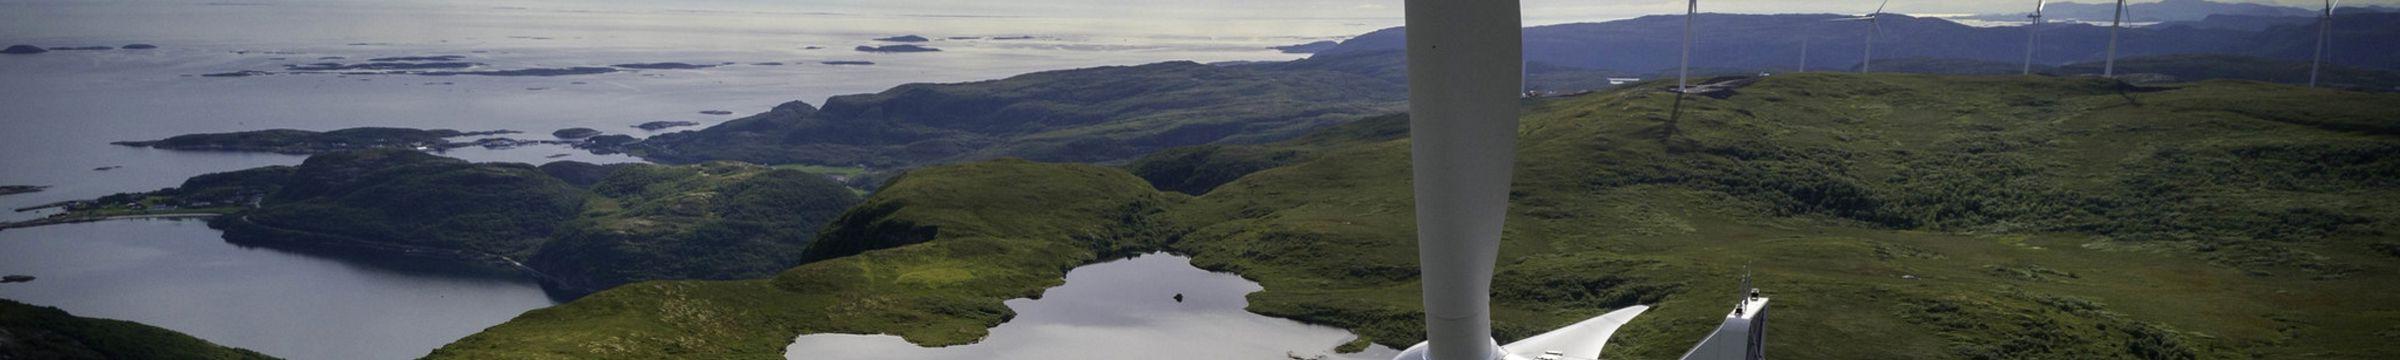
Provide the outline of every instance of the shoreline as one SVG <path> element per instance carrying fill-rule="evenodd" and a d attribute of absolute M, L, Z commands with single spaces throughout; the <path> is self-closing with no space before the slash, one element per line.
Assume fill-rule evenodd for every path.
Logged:
<path fill-rule="evenodd" d="M 546 292 L 563 292 L 577 297 L 598 291 L 568 284 L 560 279 L 533 268 L 516 259 L 503 255 L 470 250 L 448 249 L 361 240 L 343 235 L 319 233 L 275 227 L 250 221 L 246 215 L 223 223 L 212 221 L 211 227 L 221 232 L 221 239 L 236 245 L 277 247 L 301 251 L 349 251 L 381 255 L 417 257 L 479 263 L 509 268 L 520 272 L 536 280 Z M 272 232 L 272 236 L 236 236 L 230 226 L 247 226 L 259 231 Z"/>
<path fill-rule="evenodd" d="M 204 220 L 224 216 L 224 214 L 210 213 L 174 213 L 166 214 L 115 215 L 111 216 L 87 217 L 46 218 L 15 222 L 0 223 L 0 231 L 56 225 L 122 220 L 161 219 L 178 220 Z"/>

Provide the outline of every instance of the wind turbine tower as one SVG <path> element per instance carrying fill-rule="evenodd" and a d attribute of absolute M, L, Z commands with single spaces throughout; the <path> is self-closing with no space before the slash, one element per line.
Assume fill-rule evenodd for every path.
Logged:
<path fill-rule="evenodd" d="M 1683 40 L 1681 51 L 1681 59 L 1679 68 L 1677 93 L 1689 92 L 1688 80 L 1690 59 L 1692 50 L 1694 21 L 1697 15 L 1697 0 L 1687 0 L 1687 14 L 1684 19 Z"/>
<path fill-rule="evenodd" d="M 2025 27 L 2028 34 L 2028 39 L 2026 47 L 2024 65 L 2021 75 L 2030 75 L 2031 66 L 2033 62 L 2038 34 L 2039 26 L 2043 24 L 2044 9 L 2046 6 L 2046 0 L 2037 0 L 2037 6 L 2034 12 L 2028 16 L 2032 21 Z"/>
<path fill-rule="evenodd" d="M 2322 62 L 2330 41 L 2330 29 L 2334 20 L 2334 11 L 2339 1 L 2326 0 L 2320 20 L 2320 28 L 2311 67 L 2309 79 L 2309 87 L 2314 88 L 2318 86 L 2319 74 Z"/>
<path fill-rule="evenodd" d="M 1862 16 L 1829 20 L 1838 22 L 1857 21 L 1865 21 L 1870 23 L 1871 29 L 1866 41 L 1864 54 L 1859 72 L 1864 73 L 1871 72 L 1871 65 L 1873 57 L 1874 45 L 1880 34 L 1880 18 L 1885 14 L 1884 10 L 1890 0 L 1884 0 L 1874 12 Z"/>
<path fill-rule="evenodd" d="M 2124 20 L 2125 4 L 2125 0 L 2118 0 L 2116 3 L 2114 20 L 2112 22 L 2109 45 L 2107 52 L 2107 56 L 2104 67 L 2104 77 L 2113 78 L 2113 66 L 2117 57 L 2118 39 L 2118 34 L 2122 27 Z"/>
<path fill-rule="evenodd" d="M 1411 138 L 1411 164 L 1426 341 L 1403 350 L 1396 360 L 1538 360 L 1597 359 L 1611 334 L 1649 307 L 1635 305 L 1502 346 L 1492 338 L 1491 285 L 1509 205 L 1508 193 L 1514 168 L 1524 70 L 1520 6 L 1517 0 L 1405 0 L 1406 52 Z M 1744 283 L 1745 293 L 1720 329 L 1683 358 L 1694 360 L 1761 360 L 1767 301 Z"/>

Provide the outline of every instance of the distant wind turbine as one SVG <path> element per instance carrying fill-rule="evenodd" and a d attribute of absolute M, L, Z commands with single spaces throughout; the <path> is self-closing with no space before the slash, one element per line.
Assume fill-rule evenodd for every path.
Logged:
<path fill-rule="evenodd" d="M 1871 31 L 1866 41 L 1865 50 L 1860 71 L 1862 73 L 1871 72 L 1874 45 L 1880 34 L 1880 18 L 1885 14 L 1884 10 L 1890 0 L 1884 0 L 1874 12 L 1857 17 L 1828 20 L 1831 21 L 1843 22 L 1852 21 L 1865 21 L 1870 23 Z"/>
<path fill-rule="evenodd" d="M 2030 75 L 2031 66 L 2034 60 L 2034 56 L 2036 45 L 2038 38 L 2038 27 L 2043 24 L 2044 9 L 2046 6 L 2046 0 L 2037 0 L 2037 6 L 2034 12 L 2029 15 L 2031 22 L 2025 27 L 2028 34 L 2028 39 L 2026 47 L 2024 66 L 2021 75 Z"/>
<path fill-rule="evenodd" d="M 2330 30 L 2334 20 L 2334 11 L 2339 1 L 2326 0 L 2320 20 L 2320 29 L 2315 52 L 2313 57 L 2309 80 L 2309 87 L 2314 88 L 2318 86 L 2319 74 L 2325 53 L 2329 44 Z"/>
<path fill-rule="evenodd" d="M 1697 0 L 1688 0 L 1687 13 L 1685 19 L 1681 60 L 1679 71 L 1677 93 L 1683 93 L 1689 90 L 1688 80 L 1689 68 L 1693 39 L 1693 25 L 1697 12 Z"/>
<path fill-rule="evenodd" d="M 2107 56 L 2104 67 L 2104 77 L 2108 77 L 2113 78 L 2113 66 L 2117 57 L 2118 39 L 2118 34 L 2124 21 L 2125 4 L 2125 0 L 2118 0 L 2115 9 L 2115 13 L 2110 32 L 2110 41 Z"/>
<path fill-rule="evenodd" d="M 1804 35 L 1802 38 L 1802 43 L 1800 49 L 1800 60 L 1797 72 L 1806 72 L 1807 68 L 1809 43 L 1810 39 Z"/>

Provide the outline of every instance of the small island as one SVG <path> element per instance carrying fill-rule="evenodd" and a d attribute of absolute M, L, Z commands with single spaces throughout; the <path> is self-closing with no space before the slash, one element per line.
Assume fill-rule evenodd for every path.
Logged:
<path fill-rule="evenodd" d="M 8 275 L 0 278 L 0 283 L 14 283 L 29 282 L 36 279 L 36 277 L 24 275 Z"/>
<path fill-rule="evenodd" d="M 826 65 L 875 65 L 875 63 L 870 61 L 848 61 L 822 61 L 821 64 Z"/>
<path fill-rule="evenodd" d="M 241 71 L 203 74 L 199 76 L 205 77 L 245 77 L 271 75 L 275 74 L 271 72 L 251 70 L 245 70 Z"/>
<path fill-rule="evenodd" d="M 677 127 L 697 126 L 701 123 L 690 121 L 652 121 L 633 126 L 642 130 L 655 131 Z"/>
<path fill-rule="evenodd" d="M 447 138 L 517 133 L 505 130 L 472 132 L 444 129 L 429 130 L 398 128 L 362 127 L 321 132 L 304 130 L 282 129 L 224 133 L 182 135 L 159 140 L 115 142 L 111 144 L 172 150 L 205 151 L 268 152 L 288 154 L 315 154 L 347 150 L 391 148 L 429 150 L 456 148 L 475 144 L 448 141 Z"/>
<path fill-rule="evenodd" d="M 456 75 L 479 76 L 500 76 L 504 77 L 525 76 L 543 77 L 556 76 L 583 75 L 603 74 L 619 72 L 617 68 L 603 67 L 570 67 L 568 68 L 538 68 L 499 70 L 471 71 L 433 71 L 416 73 L 417 75 L 434 76 L 452 76 Z"/>
<path fill-rule="evenodd" d="M 14 45 L 0 50 L 0 54 L 38 54 L 48 52 L 48 50 L 40 47 L 29 45 Z"/>
<path fill-rule="evenodd" d="M 460 55 L 436 55 L 432 56 L 405 56 L 395 57 L 373 58 L 368 60 L 375 62 L 446 62 L 462 60 L 467 57 Z"/>
<path fill-rule="evenodd" d="M 592 137 L 602 135 L 601 131 L 595 129 L 577 127 L 579 128 L 570 128 L 557 130 L 552 133 L 553 136 L 562 139 L 583 139 Z"/>
<path fill-rule="evenodd" d="M 47 186 L 13 185 L 0 185 L 0 196 L 39 192 L 47 189 Z"/>
<path fill-rule="evenodd" d="M 705 110 L 698 113 L 709 115 L 732 115 L 734 112 L 723 110 Z"/>
<path fill-rule="evenodd" d="M 122 46 L 121 49 L 132 50 L 141 50 L 156 49 L 159 47 L 157 45 L 137 43 Z"/>
<path fill-rule="evenodd" d="M 915 45 L 900 45 L 878 46 L 862 45 L 855 48 L 856 51 L 864 52 L 885 53 L 903 53 L 926 52 L 937 52 L 941 51 L 940 49 Z"/>
<path fill-rule="evenodd" d="M 874 39 L 875 41 L 896 42 L 926 42 L 931 40 L 929 38 L 917 35 L 901 35 L 903 36 L 898 36 Z"/>
<path fill-rule="evenodd" d="M 1271 49 L 1277 50 L 1283 53 L 1292 54 L 1312 54 L 1332 49 L 1339 46 L 1338 42 L 1327 40 L 1301 44 L 1271 47 Z"/>
<path fill-rule="evenodd" d="M 286 70 L 295 71 L 341 71 L 364 70 L 417 70 L 440 69 L 461 69 L 474 67 L 482 64 L 469 62 L 372 62 L 348 64 L 327 62 L 321 63 L 290 65 L 285 66 Z"/>
<path fill-rule="evenodd" d="M 656 70 L 677 70 L 700 69 L 715 67 L 720 65 L 710 65 L 694 64 L 675 62 L 661 62 L 657 63 L 642 63 L 622 64 L 612 65 L 613 67 L 631 69 Z"/>

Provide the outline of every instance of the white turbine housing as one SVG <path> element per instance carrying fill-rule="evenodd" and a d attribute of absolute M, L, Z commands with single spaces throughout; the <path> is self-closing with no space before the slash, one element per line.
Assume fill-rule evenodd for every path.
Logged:
<path fill-rule="evenodd" d="M 1719 328 L 1686 353 L 1681 359 L 1686 360 L 1752 360 L 1763 359 L 1765 333 L 1768 316 L 1768 298 L 1750 297 L 1742 300 L 1741 304 L 1724 318 Z"/>

